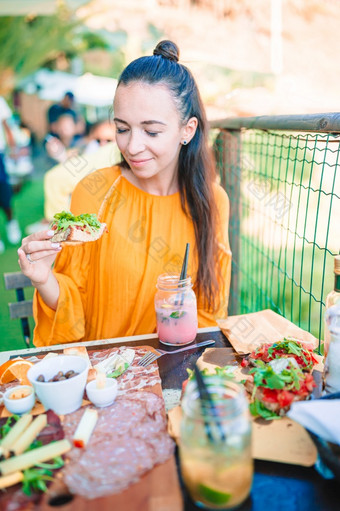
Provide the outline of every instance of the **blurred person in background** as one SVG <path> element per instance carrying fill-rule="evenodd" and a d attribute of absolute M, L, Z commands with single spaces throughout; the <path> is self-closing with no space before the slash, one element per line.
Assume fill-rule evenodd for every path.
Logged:
<path fill-rule="evenodd" d="M 64 114 L 68 114 L 72 116 L 76 124 L 78 118 L 76 110 L 74 108 L 74 94 L 71 92 L 66 92 L 62 100 L 58 103 L 52 105 L 48 110 L 47 115 L 50 132 L 54 132 L 54 124 L 60 116 Z"/>
<path fill-rule="evenodd" d="M 48 122 L 49 130 L 52 134 L 58 131 L 55 129 L 56 125 L 55 124 L 62 115 L 67 114 L 72 116 L 76 126 L 76 133 L 82 135 L 84 132 L 84 120 L 76 109 L 75 104 L 75 100 L 73 92 L 67 91 L 59 103 L 54 104 L 48 109 L 47 114 L 47 118 Z"/>
<path fill-rule="evenodd" d="M 95 123 L 90 126 L 88 131 L 88 135 L 85 140 L 86 144 L 83 154 L 88 154 L 96 152 L 99 148 L 107 144 L 115 141 L 115 129 L 112 124 L 109 120 L 102 120 Z"/>
<path fill-rule="evenodd" d="M 5 153 L 6 145 L 8 146 L 15 157 L 15 141 L 11 130 L 7 121 L 11 118 L 12 113 L 7 103 L 4 98 L 0 96 L 0 206 L 4 211 L 7 219 L 6 228 L 7 240 L 12 244 L 17 244 L 21 238 L 21 231 L 17 220 L 13 216 L 13 212 L 11 204 L 13 193 L 5 166 Z M 5 247 L 4 242 L 0 238 L 0 253 L 4 253 Z"/>
<path fill-rule="evenodd" d="M 15 149 L 12 154 L 7 152 L 5 156 L 5 165 L 7 174 L 14 193 L 18 193 L 21 189 L 23 184 L 33 171 L 32 150 L 32 134 L 28 126 L 21 120 L 19 115 L 16 112 L 8 122 L 8 125 L 13 136 L 15 144 Z"/>
<path fill-rule="evenodd" d="M 43 143 L 48 157 L 48 162 L 51 165 L 64 162 L 71 156 L 77 153 L 82 137 L 77 134 L 77 130 L 76 123 L 73 116 L 69 113 L 63 113 L 57 118 L 53 124 L 53 131 L 51 131 L 46 135 Z"/>
<path fill-rule="evenodd" d="M 55 213 L 70 209 L 71 194 L 79 181 L 92 172 L 101 168 L 109 167 L 120 161 L 120 154 L 115 141 L 115 130 L 109 121 L 99 121 L 90 127 L 86 143 L 81 154 L 75 154 L 62 163 L 55 166 L 47 172 L 44 177 L 44 218 L 36 223 L 27 226 L 25 230 L 28 235 L 46 229 L 52 220 Z"/>

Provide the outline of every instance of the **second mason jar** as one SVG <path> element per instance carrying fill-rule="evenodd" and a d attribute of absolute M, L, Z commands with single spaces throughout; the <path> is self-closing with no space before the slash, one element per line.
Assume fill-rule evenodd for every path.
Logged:
<path fill-rule="evenodd" d="M 182 402 L 182 415 L 179 451 L 182 477 L 192 499 L 200 507 L 212 509 L 232 509 L 240 505 L 248 496 L 251 488 L 253 475 L 253 465 L 251 449 L 251 424 L 248 403 L 243 387 L 235 382 L 229 381 L 217 375 L 203 377 L 214 404 L 213 410 L 206 400 L 201 400 L 195 379 L 190 380 L 186 388 Z"/>
<path fill-rule="evenodd" d="M 155 297 L 155 306 L 157 326 L 157 334 L 161 342 L 168 345 L 182 345 L 191 343 L 196 338 L 198 325 L 197 314 L 197 306 L 196 297 L 192 287 L 191 277 L 190 276 L 183 280 L 177 275 L 162 274 L 158 277 L 157 284 L 157 291 Z"/>

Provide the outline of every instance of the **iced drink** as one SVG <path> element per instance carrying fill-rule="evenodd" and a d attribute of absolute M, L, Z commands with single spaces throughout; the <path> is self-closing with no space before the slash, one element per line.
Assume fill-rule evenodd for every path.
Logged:
<path fill-rule="evenodd" d="M 251 424 L 248 407 L 248 402 L 244 394 L 244 389 L 238 384 L 220 376 L 211 375 L 203 377 L 215 408 L 213 412 L 208 401 L 200 398 L 195 379 L 189 380 L 182 401 L 182 417 L 179 449 L 181 470 L 184 483 L 193 501 L 201 507 L 212 509 L 229 509 L 234 508 L 243 502 L 249 494 L 251 488 L 253 475 L 253 464 L 251 450 Z"/>
<path fill-rule="evenodd" d="M 214 509 L 227 509 L 235 507 L 244 501 L 248 496 L 252 484 L 253 472 L 253 464 L 248 451 L 235 457 L 234 453 L 230 458 L 230 449 L 225 448 L 221 450 L 221 445 L 216 446 L 215 449 L 206 449 L 200 448 L 197 444 L 197 449 L 188 449 L 183 446 L 180 453 L 181 461 L 181 467 L 183 480 L 192 498 L 197 504 Z"/>
<path fill-rule="evenodd" d="M 156 306 L 157 330 L 157 334 L 159 338 L 163 343 L 173 345 L 190 343 L 195 339 L 197 332 L 197 313 L 196 302 L 179 307 L 172 307 L 167 304 L 163 304 L 159 307 Z"/>
<path fill-rule="evenodd" d="M 158 277 L 157 284 L 157 291 L 155 297 L 155 306 L 157 326 L 157 333 L 160 340 L 163 344 L 174 345 L 187 344 L 193 341 L 196 337 L 198 324 L 197 315 L 197 306 L 195 293 L 193 291 L 190 277 L 180 280 L 178 275 L 171 275 L 163 274 Z"/>

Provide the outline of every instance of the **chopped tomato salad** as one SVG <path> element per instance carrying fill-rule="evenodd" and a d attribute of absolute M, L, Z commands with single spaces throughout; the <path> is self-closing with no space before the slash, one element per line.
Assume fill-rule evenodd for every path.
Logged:
<path fill-rule="evenodd" d="M 241 363 L 242 367 L 246 367 L 250 364 L 249 360 L 261 360 L 266 363 L 276 359 L 289 356 L 295 358 L 299 366 L 302 370 L 311 371 L 317 362 L 317 360 L 312 350 L 304 346 L 297 341 L 284 339 L 286 340 L 272 344 L 264 344 L 249 354 L 249 359 L 243 359 Z"/>
<path fill-rule="evenodd" d="M 265 388 L 266 383 L 263 384 L 263 391 L 262 398 L 263 402 L 274 403 L 278 403 L 281 409 L 291 405 L 296 397 L 303 398 L 307 398 L 310 394 L 313 389 L 316 385 L 314 380 L 311 374 L 304 374 L 304 380 L 300 380 L 300 388 L 293 388 L 290 390 Z"/>
<path fill-rule="evenodd" d="M 316 386 L 312 373 L 314 365 L 318 362 L 310 346 L 306 347 L 297 341 L 290 339 L 284 339 L 283 341 L 271 344 L 264 344 L 252 352 L 240 363 L 244 367 L 251 366 L 249 373 L 253 377 L 252 381 L 248 381 L 246 385 L 251 395 L 250 411 L 254 416 L 261 416 L 266 419 L 278 418 L 286 413 L 293 402 L 307 399 Z"/>

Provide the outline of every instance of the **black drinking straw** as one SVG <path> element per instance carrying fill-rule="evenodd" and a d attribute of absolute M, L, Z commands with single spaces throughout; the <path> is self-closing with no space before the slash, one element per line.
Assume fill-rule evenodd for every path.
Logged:
<path fill-rule="evenodd" d="M 185 280 L 187 276 L 187 272 L 188 260 L 190 244 L 191 243 L 187 243 L 184 257 L 181 272 L 180 277 L 180 281 Z"/>
<path fill-rule="evenodd" d="M 205 412 L 204 402 L 206 403 L 211 413 L 214 417 L 218 417 L 218 412 L 214 404 L 209 392 L 206 384 L 197 365 L 195 363 L 194 370 L 198 389 L 200 398 L 200 402 L 203 416 Z M 210 423 L 204 419 L 204 424 L 207 436 L 210 442 L 215 443 L 216 440 L 212 434 Z M 219 431 L 220 435 L 220 440 L 225 442 L 225 436 L 221 422 L 216 420 L 216 425 Z"/>
<path fill-rule="evenodd" d="M 179 280 L 179 287 L 183 286 L 182 285 L 181 283 L 187 278 L 187 273 L 188 259 L 189 253 L 190 243 L 187 243 L 181 271 L 180 277 Z M 180 305 L 182 306 L 184 301 L 184 296 L 183 293 L 180 301 Z M 176 300 L 175 304 L 177 307 L 178 303 L 178 300 Z"/>
<path fill-rule="evenodd" d="M 188 258 L 189 254 L 190 243 L 187 243 L 184 258 L 183 260 L 181 272 L 178 285 L 180 287 L 182 287 L 182 281 L 186 279 L 187 275 Z M 182 307 L 184 300 L 184 295 L 182 294 L 180 301 L 176 298 L 175 303 L 176 306 L 180 304 Z"/>

